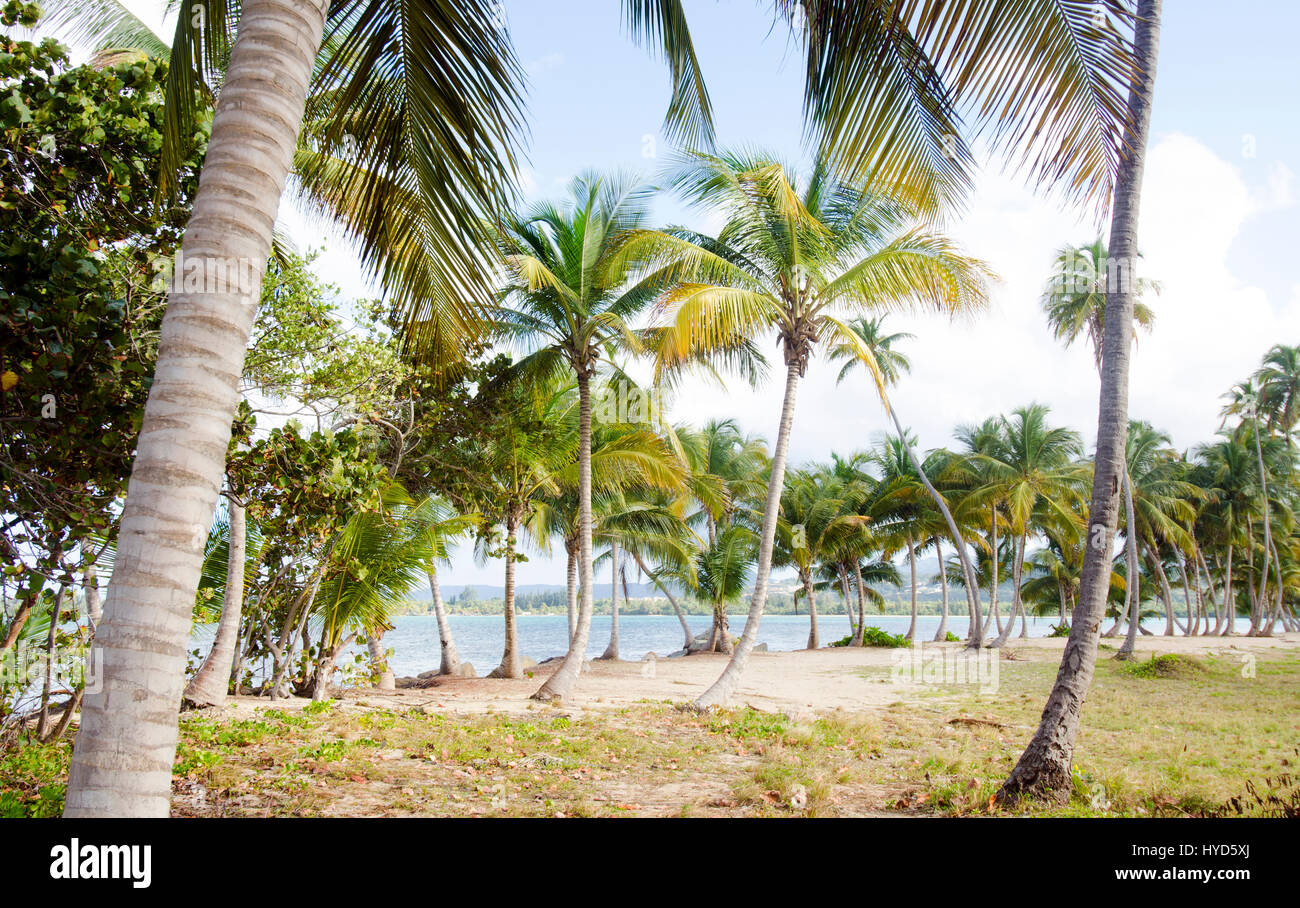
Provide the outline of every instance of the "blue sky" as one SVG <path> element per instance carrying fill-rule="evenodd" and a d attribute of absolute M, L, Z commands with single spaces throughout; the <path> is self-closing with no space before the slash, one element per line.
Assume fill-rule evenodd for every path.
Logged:
<path fill-rule="evenodd" d="M 1295 176 L 1300 170 L 1300 58 L 1293 45 L 1300 28 L 1300 4 L 1255 0 L 1231 5 L 1209 0 L 1170 0 L 1166 3 L 1140 236 L 1147 272 L 1164 286 L 1160 296 L 1148 301 L 1158 315 L 1154 334 L 1140 337 L 1133 369 L 1132 413 L 1167 430 L 1181 449 L 1209 440 L 1218 426 L 1219 394 L 1249 372 L 1274 342 L 1300 343 L 1300 281 L 1294 270 L 1300 223 Z M 1036 400 L 1052 405 L 1054 418 L 1081 431 L 1089 445 L 1095 433 L 1097 386 L 1089 352 L 1081 348 L 1063 351 L 1049 338 L 1038 308 L 1038 296 L 1055 247 L 1095 237 L 1097 226 L 1055 202 L 1035 197 L 994 165 L 980 179 L 967 213 L 950 231 L 1001 275 L 990 311 L 978 320 L 954 325 L 932 317 L 897 318 L 893 327 L 913 332 L 913 371 L 894 393 L 895 404 L 927 448 L 951 443 L 951 428 Z M 617 0 L 506 0 L 505 9 L 520 60 L 529 71 L 531 138 L 524 187 L 531 197 L 558 197 L 571 177 L 586 168 L 626 168 L 652 177 L 669 149 L 658 132 L 670 89 L 666 67 L 622 32 Z M 712 97 L 721 143 L 759 145 L 795 162 L 804 161 L 801 63 L 783 28 L 772 28 L 769 0 L 689 0 L 687 11 Z M 815 361 L 801 390 L 792 454 L 796 463 L 870 445 L 885 426 L 879 407 L 863 384 L 836 387 L 833 370 Z M 773 435 L 781 388 L 719 390 L 700 385 L 677 396 L 669 416 L 697 422 L 712 416 L 735 415 L 749 431 Z M 287 206 L 280 212 L 303 245 L 326 242 L 335 253 L 322 263 L 326 276 L 356 296 L 376 293 L 337 238 L 323 238 Z M 463 553 L 446 573 L 447 583 L 500 584 L 500 564 L 476 565 Z M 538 558 L 520 566 L 520 583 L 563 583 L 563 566 Z M 156 22 L 160 0 L 130 0 L 127 5 Z M 665 222 L 684 219 L 681 206 L 664 199 L 656 213 Z"/>

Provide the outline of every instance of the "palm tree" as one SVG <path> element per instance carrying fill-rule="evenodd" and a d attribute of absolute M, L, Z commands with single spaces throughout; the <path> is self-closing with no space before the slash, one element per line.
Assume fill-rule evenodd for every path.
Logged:
<path fill-rule="evenodd" d="M 727 607 L 739 600 L 751 578 L 757 558 L 757 533 L 747 525 L 735 523 L 721 526 L 709 546 L 698 553 L 695 568 L 695 582 L 689 587 L 697 599 L 710 607 L 712 614 L 711 630 L 704 651 L 730 653 L 733 649 L 727 622 Z"/>
<path fill-rule="evenodd" d="M 821 645 L 818 630 L 814 575 L 823 559 L 834 556 L 857 531 L 866 525 L 867 518 L 848 509 L 849 500 L 844 497 L 842 485 L 831 476 L 821 472 L 808 472 L 796 470 L 787 475 L 781 500 L 781 511 L 775 539 L 774 566 L 795 566 L 809 612 L 810 624 L 807 649 L 817 649 Z"/>
<path fill-rule="evenodd" d="M 990 646 L 997 648 L 1004 645 L 1022 609 L 1020 590 L 1027 543 L 1031 535 L 1044 523 L 1067 526 L 1077 521 L 1076 513 L 1081 507 L 1081 497 L 1077 491 L 1086 477 L 1087 469 L 1072 462 L 1081 452 L 1081 439 L 1076 431 L 1047 425 L 1048 408 L 1038 403 L 1015 409 L 1010 418 L 1002 418 L 1002 430 L 990 453 L 973 455 L 985 471 L 984 486 L 972 494 L 973 503 L 983 500 L 1001 502 L 1007 517 L 1008 529 L 1016 538 L 1012 583 L 1013 608 L 1010 620 Z"/>
<path fill-rule="evenodd" d="M 1266 415 L 1270 428 L 1280 429 L 1289 442 L 1296 425 L 1300 418 L 1300 345 L 1292 346 L 1278 344 L 1271 348 L 1265 356 L 1261 368 L 1255 373 L 1260 409 Z"/>
<path fill-rule="evenodd" d="M 1104 612 L 1111 572 L 1109 552 L 1118 522 L 1118 493 L 1124 472 L 1124 451 L 1128 417 L 1127 397 L 1135 289 L 1130 279 L 1107 286 L 1107 316 L 1103 343 L 1098 433 L 1088 530 L 1079 599 L 1057 677 L 1034 736 L 996 796 L 1002 802 L 1012 802 L 1027 792 L 1060 799 L 1072 788 L 1071 763 L 1081 721 L 1082 706 L 1095 668 L 1100 620 Z M 1137 256 L 1137 223 L 1155 80 L 1162 0 L 1138 0 L 1133 48 L 1134 76 L 1131 80 L 1111 219 L 1110 258 L 1130 271 Z"/>
<path fill-rule="evenodd" d="M 194 129 L 193 90 L 223 75 L 205 175 L 182 250 L 186 261 L 203 265 L 250 264 L 256 285 L 271 245 L 271 228 L 304 115 L 313 65 L 328 23 L 334 56 L 316 74 L 332 92 L 325 109 L 336 115 L 323 134 L 332 147 L 360 135 L 370 177 L 354 184 L 376 192 L 338 194 L 377 247 L 372 260 L 402 287 L 426 344 L 438 345 L 427 311 L 461 312 L 458 294 L 478 285 L 475 255 L 456 261 L 476 219 L 474 200 L 497 198 L 514 130 L 518 72 L 488 0 L 425 4 L 308 0 L 202 0 L 178 18 L 164 142 L 174 150 Z M 1118 149 L 1112 127 L 1124 120 L 1119 96 L 1130 58 L 1114 28 L 1097 28 L 1090 12 L 1052 5 L 1043 16 L 1014 4 L 930 3 L 914 21 L 873 5 L 782 1 L 776 8 L 789 19 L 805 9 L 809 118 L 825 149 L 892 184 L 931 188 L 923 200 L 931 209 L 968 182 L 970 155 L 959 142 L 951 101 L 967 99 L 1004 146 L 1015 145 L 1040 181 L 1065 179 L 1072 196 L 1106 198 Z M 199 572 L 202 545 L 214 506 L 234 405 L 232 393 L 250 326 L 255 286 L 246 294 L 174 294 L 168 314 L 124 516 L 123 571 L 104 613 L 112 651 L 132 664 L 106 668 L 106 693 L 87 701 L 72 766 L 66 814 L 166 813 L 168 789 L 159 766 L 170 765 L 177 738 L 168 703 L 179 703 L 183 662 L 153 654 L 183 651 L 183 616 Z M 675 138 L 709 140 L 710 111 L 680 0 L 625 0 L 632 31 L 659 44 L 673 71 L 675 89 L 667 120 Z M 105 703 L 116 686 L 139 688 L 123 675 L 150 674 L 149 695 L 109 715 Z M 414 219 L 418 207 L 394 182 L 410 175 L 436 212 Z M 117 748 L 133 742 L 141 785 L 129 785 Z M 986 65 L 1013 54 L 1016 78 L 988 79 Z M 99 4 L 78 3 L 82 28 L 103 25 Z M 425 152 L 392 168 L 393 144 Z M 391 79 L 406 69 L 415 85 Z M 431 225 L 429 231 L 404 231 L 412 223 Z M 916 36 L 902 23 L 926 23 Z M 161 508 L 163 499 L 183 502 L 183 507 Z M 468 288 L 449 277 L 468 274 Z"/>
<path fill-rule="evenodd" d="M 507 282 L 494 322 L 501 335 L 532 350 L 518 365 L 523 372 L 538 376 L 571 375 L 577 383 L 579 423 L 578 466 L 578 556 L 580 601 L 577 626 L 562 665 L 533 696 L 545 700 L 567 697 L 580 671 L 589 632 L 594 581 L 592 546 L 592 383 L 602 358 L 608 362 L 618 348 L 640 349 L 631 323 L 661 289 L 662 277 L 653 274 L 639 281 L 630 279 L 636 262 L 625 255 L 619 243 L 624 233 L 642 226 L 646 216 L 647 187 L 625 176 L 606 178 L 587 173 L 573 181 L 570 200 L 563 208 L 544 203 L 519 216 L 506 218 L 496 237 L 497 251 L 505 265 Z"/>
<path fill-rule="evenodd" d="M 727 219 L 716 239 L 680 229 L 630 232 L 625 253 L 646 255 L 679 280 L 657 303 L 663 321 L 653 338 L 660 374 L 715 355 L 750 363 L 758 356 L 754 340 L 774 330 L 786 364 L 785 392 L 762 523 L 755 588 L 745 629 L 724 674 L 695 703 L 701 708 L 726 702 L 747 662 L 764 608 L 798 384 L 818 343 L 855 345 L 857 337 L 838 316 L 897 308 L 927 307 L 945 313 L 966 313 L 983 306 L 986 270 L 981 263 L 960 253 L 948 239 L 916 226 L 912 213 L 900 203 L 840 181 L 818 166 L 803 187 L 786 167 L 764 156 L 746 153 L 686 156 L 671 177 L 675 186 L 692 204 L 716 206 Z M 878 369 L 869 349 L 858 345 L 859 355 L 875 377 Z"/>

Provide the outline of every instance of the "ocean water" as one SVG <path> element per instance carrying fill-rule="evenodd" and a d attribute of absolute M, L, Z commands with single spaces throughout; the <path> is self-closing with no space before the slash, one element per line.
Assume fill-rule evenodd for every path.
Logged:
<path fill-rule="evenodd" d="M 439 668 L 440 650 L 436 621 L 433 616 L 401 616 L 394 619 L 395 628 L 384 636 L 384 646 L 393 651 L 390 665 L 399 678 Z M 684 634 L 676 616 L 620 616 L 620 659 L 637 662 L 651 652 L 660 658 L 683 648 Z M 504 624 L 502 616 L 449 616 L 449 621 L 460 658 L 471 663 L 481 677 L 500 663 L 504 641 Z M 520 654 L 539 662 L 565 653 L 567 642 L 567 616 L 522 616 L 517 619 Z M 769 651 L 792 651 L 806 647 L 810 621 L 806 615 L 773 615 L 762 618 L 756 642 L 767 644 Z M 819 615 L 818 624 L 821 645 L 826 646 L 850 633 L 846 615 Z M 611 617 L 594 615 L 586 654 L 593 659 L 603 654 L 609 641 Z M 876 616 L 868 616 L 868 623 L 895 634 L 907 633 L 909 616 Z M 938 630 L 940 616 L 919 616 L 917 633 L 926 641 Z M 1035 618 L 1027 623 L 1030 636 L 1046 636 L 1055 618 Z M 687 622 L 695 636 L 709 631 L 709 616 L 687 616 Z M 959 636 L 966 634 L 968 620 L 962 616 L 949 618 L 949 631 Z M 731 633 L 739 635 L 745 624 L 744 614 L 729 617 Z"/>
<path fill-rule="evenodd" d="M 396 616 L 393 629 L 384 636 L 384 648 L 391 650 L 390 665 L 397 676 L 414 676 L 440 667 L 440 644 L 434 616 Z M 682 648 L 685 637 L 676 616 L 620 616 L 620 659 L 637 662 L 650 653 L 662 658 Z M 504 642 L 504 622 L 502 616 L 452 616 L 448 619 L 461 661 L 472 663 L 478 676 L 484 676 L 500 663 Z M 520 654 L 539 662 L 565 653 L 567 642 L 567 617 L 563 615 L 524 615 L 517 618 Z M 762 618 L 756 642 L 767 644 L 769 651 L 791 651 L 805 648 L 810 624 L 807 615 L 772 615 Z M 611 618 L 607 616 L 593 616 L 587 651 L 589 659 L 603 655 L 609 641 Z M 820 644 L 826 646 L 850 633 L 846 615 L 819 615 Z M 910 620 L 909 616 L 867 616 L 867 623 L 895 634 L 906 633 Z M 215 625 L 197 628 L 190 647 L 205 655 L 215 633 Z M 1028 619 L 1028 634 L 1033 637 L 1047 636 L 1057 619 L 1053 616 Z M 918 635 L 928 642 L 939 628 L 940 616 L 918 616 Z M 695 636 L 707 632 L 710 622 L 709 616 L 687 616 L 687 622 Z M 965 637 L 968 623 L 964 615 L 953 615 L 947 629 L 956 636 Z M 340 668 L 364 653 L 364 647 L 354 644 L 339 661 Z M 1164 633 L 1164 618 L 1148 618 L 1142 625 L 1156 634 Z M 730 631 L 737 636 L 744 629 L 744 614 L 729 616 Z M 1248 619 L 1237 619 L 1239 632 L 1249 627 Z"/>

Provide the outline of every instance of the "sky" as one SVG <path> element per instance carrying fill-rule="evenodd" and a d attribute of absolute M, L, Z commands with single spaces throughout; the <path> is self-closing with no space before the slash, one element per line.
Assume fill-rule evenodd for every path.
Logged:
<path fill-rule="evenodd" d="M 1130 413 L 1167 431 L 1180 450 L 1210 440 L 1219 426 L 1220 395 L 1254 369 L 1273 343 L 1300 343 L 1300 280 L 1295 270 L 1300 229 L 1297 177 L 1300 167 L 1300 61 L 1292 37 L 1300 30 L 1300 3 L 1253 0 L 1229 6 L 1212 0 L 1174 0 L 1165 4 L 1139 235 L 1145 275 L 1161 283 L 1160 295 L 1145 300 L 1157 314 L 1153 333 L 1139 336 L 1132 368 Z M 1091 448 L 1096 436 L 1098 380 L 1087 346 L 1064 350 L 1049 336 L 1038 299 L 1057 247 L 1088 242 L 1105 232 L 1085 213 L 1035 195 L 995 160 L 982 172 L 965 214 L 948 231 L 999 275 L 987 313 L 954 324 L 938 317 L 890 317 L 889 328 L 916 335 L 904 348 L 914 365 L 891 395 L 901 417 L 926 449 L 952 444 L 952 429 L 1033 402 L 1048 404 L 1055 422 L 1077 429 Z M 571 177 L 589 168 L 631 170 L 653 181 L 671 150 L 659 131 L 670 91 L 667 67 L 628 38 L 621 25 L 618 0 L 505 0 L 507 23 L 528 78 L 529 141 L 521 188 L 529 198 L 561 198 Z M 767 0 L 688 0 L 687 13 L 714 107 L 720 145 L 757 146 L 804 167 L 801 62 L 786 30 L 773 26 Z M 863 375 L 836 386 L 836 368 L 814 360 L 800 389 L 790 458 L 795 464 L 868 447 L 881 436 L 886 419 Z M 699 423 L 713 417 L 735 417 L 746 431 L 774 437 L 782 393 L 779 372 L 761 389 L 691 384 L 669 401 L 669 419 Z M 380 295 L 341 239 L 320 232 L 286 203 L 280 215 L 301 247 L 326 245 L 331 254 L 318 260 L 320 273 L 352 299 Z M 443 573 L 444 583 L 501 585 L 500 564 L 476 565 L 466 548 Z M 519 583 L 564 583 L 564 565 L 538 556 L 518 567 Z M 662 199 L 654 212 L 661 222 L 711 226 L 670 199 Z M 125 4 L 151 24 L 161 21 L 159 0 L 130 0 Z"/>

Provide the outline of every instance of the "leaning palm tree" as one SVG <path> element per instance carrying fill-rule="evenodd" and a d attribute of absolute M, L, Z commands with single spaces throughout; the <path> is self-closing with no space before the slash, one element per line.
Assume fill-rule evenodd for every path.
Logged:
<path fill-rule="evenodd" d="M 747 662 L 764 609 L 798 385 L 819 343 L 854 345 L 873 376 L 879 380 L 879 366 L 841 317 L 865 312 L 925 308 L 951 314 L 972 312 L 984 306 L 987 270 L 982 263 L 961 253 L 949 239 L 918 226 L 913 212 L 901 202 L 837 179 L 818 166 L 805 182 L 770 157 L 745 151 L 684 156 L 670 177 L 689 202 L 718 210 L 727 219 L 716 238 L 681 229 L 630 231 L 623 255 L 646 257 L 678 280 L 657 302 L 660 324 L 651 337 L 660 375 L 717 356 L 750 363 L 758 356 L 755 339 L 775 332 L 786 366 L 785 391 L 762 523 L 755 588 L 745 629 L 725 672 L 695 703 L 701 708 L 727 702 Z"/>

